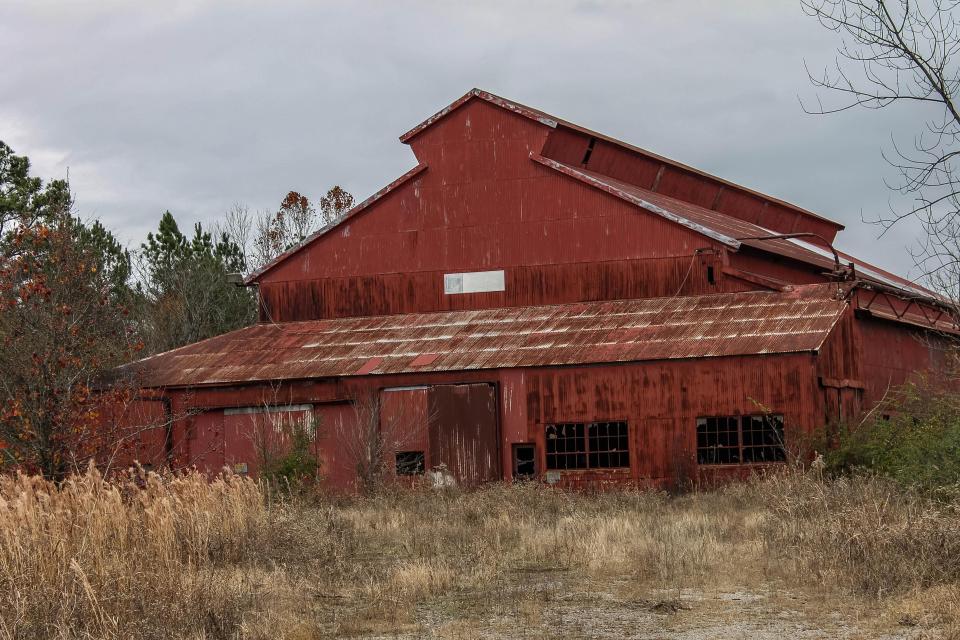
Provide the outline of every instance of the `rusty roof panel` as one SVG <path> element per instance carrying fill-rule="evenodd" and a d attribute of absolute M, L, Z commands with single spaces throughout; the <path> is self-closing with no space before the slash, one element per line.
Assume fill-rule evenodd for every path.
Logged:
<path fill-rule="evenodd" d="M 565 365 L 812 351 L 818 349 L 846 307 L 847 295 L 839 295 L 836 283 L 801 286 L 787 292 L 748 292 L 708 296 L 611 301 L 519 308 L 510 308 L 256 325 L 151 357 L 125 367 L 140 376 L 143 387 L 155 387 L 232 384 L 258 381 L 419 372 Z"/>

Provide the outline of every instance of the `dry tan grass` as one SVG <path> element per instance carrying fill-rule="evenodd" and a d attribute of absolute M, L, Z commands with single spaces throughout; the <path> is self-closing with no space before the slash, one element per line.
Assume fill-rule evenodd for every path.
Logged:
<path fill-rule="evenodd" d="M 258 595 L 248 573 L 237 571 L 268 515 L 256 484 L 231 477 L 219 478 L 210 483 L 196 474 L 162 480 L 154 474 L 144 476 L 142 487 L 130 480 L 107 482 L 93 469 L 86 474 L 70 478 L 60 487 L 33 476 L 0 477 L 0 638 L 71 638 L 170 637 L 162 630 L 169 625 L 185 633 L 217 633 L 237 626 Z"/>
<path fill-rule="evenodd" d="M 537 485 L 493 486 L 477 491 L 398 491 L 368 498 L 276 499 L 251 480 L 228 476 L 209 481 L 198 475 L 107 482 L 92 471 L 58 488 L 35 478 L 0 478 L 0 638 L 313 638 L 405 633 L 407 637 L 476 637 L 484 633 L 509 637 L 577 637 L 575 627 L 597 637 L 591 616 L 607 612 L 677 615 L 678 630 L 707 623 L 688 611 L 697 594 L 713 594 L 718 624 L 733 624 L 744 611 L 722 606 L 727 593 L 749 598 L 794 591 L 815 617 L 822 601 L 880 614 L 883 627 L 950 635 L 960 623 L 960 519 L 955 503 L 931 501 L 876 479 L 822 481 L 811 475 L 788 473 L 708 492 L 676 496 L 635 490 L 588 496 L 559 492 Z"/>

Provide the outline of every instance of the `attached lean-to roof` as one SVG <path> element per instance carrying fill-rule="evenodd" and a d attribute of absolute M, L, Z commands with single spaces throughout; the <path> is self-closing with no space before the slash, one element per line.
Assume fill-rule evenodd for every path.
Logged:
<path fill-rule="evenodd" d="M 256 325 L 148 358 L 124 367 L 144 387 L 174 387 L 239 384 L 264 381 L 439 371 L 453 371 L 715 357 L 817 351 L 848 305 L 836 283 L 802 286 L 788 292 L 759 292 L 601 302 L 325 320 Z"/>
<path fill-rule="evenodd" d="M 742 245 L 832 271 L 836 266 L 832 252 L 802 238 L 776 238 L 760 240 L 754 238 L 779 235 L 775 231 L 719 212 L 658 193 L 585 169 L 569 165 L 535 154 L 530 154 L 533 160 L 566 175 L 616 196 L 643 209 L 679 224 L 737 250 Z M 850 255 L 838 251 L 841 260 L 854 263 L 858 276 L 863 279 L 899 289 L 908 294 L 938 300 L 937 294 L 908 280 L 885 271 Z"/>

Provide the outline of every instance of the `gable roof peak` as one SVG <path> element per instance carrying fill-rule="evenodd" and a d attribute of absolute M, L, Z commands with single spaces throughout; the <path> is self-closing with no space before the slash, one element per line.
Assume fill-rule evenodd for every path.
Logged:
<path fill-rule="evenodd" d="M 844 225 L 791 203 L 765 194 L 682 163 L 613 137 L 495 94 L 479 88 L 473 88 L 464 95 L 400 136 L 400 141 L 407 144 L 415 137 L 471 100 L 480 99 L 506 110 L 528 118 L 553 129 L 561 128 L 600 140 L 631 153 L 660 163 L 686 174 L 699 177 L 720 186 L 758 198 L 762 200 L 827 224 L 839 231 L 844 229 Z"/>
<path fill-rule="evenodd" d="M 478 88 L 473 88 L 462 96 L 400 136 L 400 141 L 406 144 L 413 138 L 434 124 L 473 99 L 480 99 L 504 109 L 531 119 L 551 128 L 556 128 L 561 121 L 546 113 Z"/>

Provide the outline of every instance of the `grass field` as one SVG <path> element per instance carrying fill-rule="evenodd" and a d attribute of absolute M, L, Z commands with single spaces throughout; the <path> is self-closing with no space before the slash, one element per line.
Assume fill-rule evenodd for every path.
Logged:
<path fill-rule="evenodd" d="M 637 491 L 590 495 L 567 494 L 535 485 L 490 487 L 470 492 L 451 489 L 393 492 L 365 498 L 282 498 L 252 481 L 234 476 L 208 481 L 199 475 L 106 482 L 93 471 L 56 488 L 37 478 L 0 478 L 0 638 L 402 638 L 960 638 L 960 509 L 955 501 L 928 499 L 876 478 L 822 480 L 814 475 L 791 472 L 711 491 L 677 496 Z"/>

